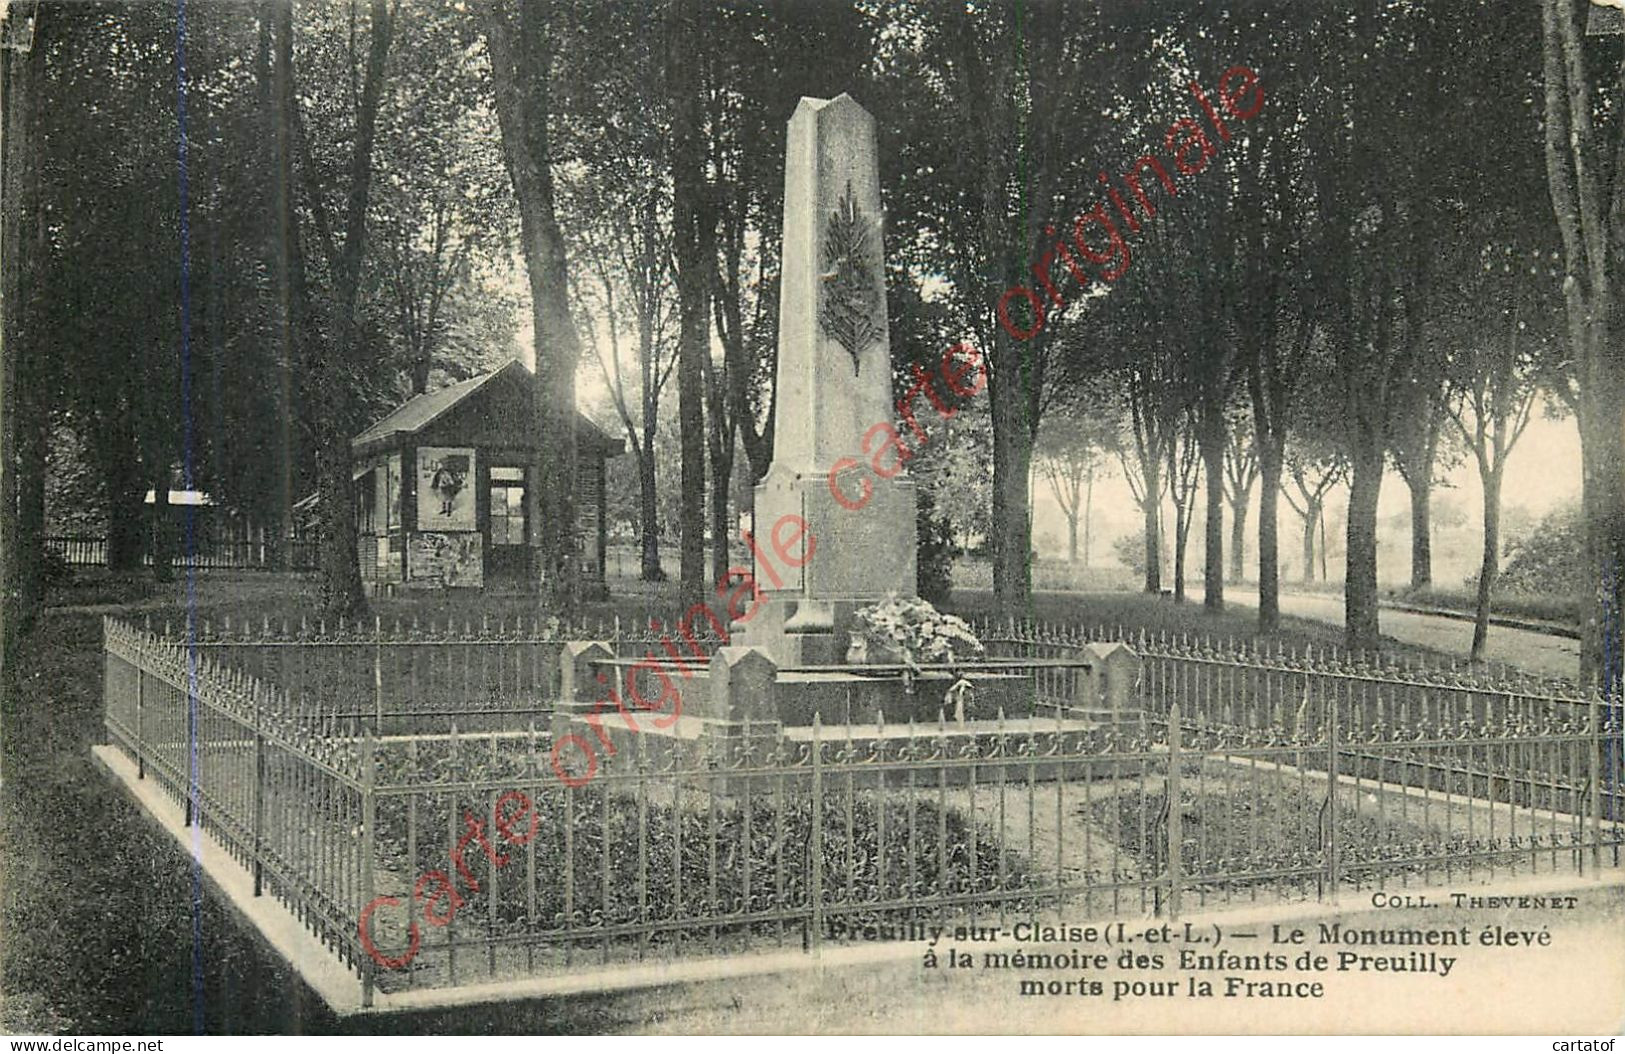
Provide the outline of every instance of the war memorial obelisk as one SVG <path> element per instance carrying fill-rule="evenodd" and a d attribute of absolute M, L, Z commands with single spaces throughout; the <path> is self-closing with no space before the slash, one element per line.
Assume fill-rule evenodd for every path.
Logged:
<path fill-rule="evenodd" d="M 845 93 L 830 101 L 803 97 L 788 124 L 773 463 L 755 490 L 755 522 L 761 552 L 785 516 L 800 517 L 815 542 L 802 567 L 764 566 L 758 556 L 755 579 L 769 598 L 740 641 L 766 648 L 782 667 L 842 661 L 852 612 L 862 604 L 891 594 L 916 596 L 915 494 L 896 447 L 875 126 L 872 116 Z"/>

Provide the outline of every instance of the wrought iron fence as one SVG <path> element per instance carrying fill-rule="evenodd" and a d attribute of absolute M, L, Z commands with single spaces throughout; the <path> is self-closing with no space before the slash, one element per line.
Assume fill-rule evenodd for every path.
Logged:
<path fill-rule="evenodd" d="M 1177 700 L 1188 730 L 1246 736 L 1253 742 L 1325 741 L 1338 725 L 1340 771 L 1382 779 L 1402 770 L 1403 783 L 1440 789 L 1450 782 L 1488 796 L 1560 797 L 1582 787 L 1598 795 L 1609 820 L 1624 819 L 1625 711 L 1619 691 L 1610 696 L 1517 671 L 1474 671 L 1445 660 L 1436 665 L 1343 653 L 1334 650 L 1297 652 L 1161 635 L 1137 635 L 1131 644 L 1143 663 L 1141 702 L 1151 714 L 1166 715 Z M 1029 657 L 1059 658 L 1080 656 L 1089 641 L 1105 631 L 1006 624 L 981 626 L 990 651 Z M 1524 757 L 1515 752 L 1465 749 L 1475 734 L 1492 735 L 1496 744 L 1516 744 L 1529 736 L 1554 737 L 1586 730 L 1596 731 L 1598 779 L 1590 779 L 1590 761 L 1584 751 Z M 1380 746 L 1407 740 L 1459 743 L 1449 750 L 1439 746 L 1421 760 Z"/>
<path fill-rule="evenodd" d="M 1426 682 L 1427 691 L 1331 664 L 1269 664 L 1256 655 L 1194 656 L 1147 645 L 1138 720 L 1087 727 L 1058 718 L 889 726 L 730 727 L 688 738 L 619 734 L 594 773 L 572 768 L 560 746 L 567 731 L 591 734 L 550 709 L 552 681 L 523 657 L 558 643 L 557 627 L 505 624 L 447 641 L 374 627 L 244 643 L 241 627 L 185 646 L 109 620 L 107 699 L 109 735 L 355 969 L 364 1003 L 385 992 L 660 958 L 816 947 L 860 935 L 904 935 L 943 921 L 996 929 L 1056 918 L 1076 921 L 1266 899 L 1330 897 L 1375 883 L 1424 886 L 1501 875 L 1620 866 L 1618 711 L 1595 697 L 1556 698 Z M 447 719 L 439 731 L 376 736 L 371 713 L 326 714 L 270 682 L 296 669 L 284 659 L 297 646 L 362 667 L 348 686 L 408 685 L 379 655 L 399 646 L 469 658 L 433 661 L 451 680 L 419 677 L 442 687 L 485 676 L 535 692 L 538 713 L 504 729 L 471 732 Z M 1027 628 L 992 643 L 1008 651 L 1074 648 L 1074 637 Z M 1063 698 L 1078 682 L 1059 673 L 1038 689 Z"/>
<path fill-rule="evenodd" d="M 135 763 L 140 778 L 153 778 L 168 796 L 183 805 L 187 826 L 195 823 L 253 875 L 255 895 L 270 894 L 280 900 L 348 965 L 359 970 L 363 953 L 356 934 L 360 908 L 372 897 L 367 888 L 374 800 L 368 790 L 370 756 L 354 739 L 322 734 L 306 722 L 281 689 L 218 663 L 207 655 L 110 618 L 104 618 L 104 678 L 105 724 L 111 740 Z"/>
<path fill-rule="evenodd" d="M 277 568 L 275 555 L 271 547 L 264 542 L 218 539 L 203 534 L 195 542 L 194 552 L 177 551 L 173 556 L 175 565 L 207 569 L 273 570 Z M 58 555 L 68 566 L 106 566 L 108 558 L 107 540 L 103 535 L 47 536 L 44 543 L 46 551 Z M 308 539 L 289 539 L 283 543 L 282 570 L 297 571 L 314 570 L 317 566 L 317 543 Z M 151 553 L 144 553 L 141 562 L 148 567 L 152 562 Z"/>

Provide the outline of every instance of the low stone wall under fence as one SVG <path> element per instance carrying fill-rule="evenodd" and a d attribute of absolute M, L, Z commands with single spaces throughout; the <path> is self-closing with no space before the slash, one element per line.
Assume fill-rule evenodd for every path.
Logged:
<path fill-rule="evenodd" d="M 181 643 L 108 619 L 105 685 L 109 741 L 255 878 L 254 893 L 281 901 L 354 977 L 356 1005 L 388 1005 L 399 993 L 659 962 L 816 948 L 882 932 L 905 940 L 922 925 L 971 924 L 1007 933 L 1019 922 L 1086 921 L 1251 902 L 1326 898 L 1378 884 L 1391 888 L 1619 867 L 1618 779 L 1605 745 L 1615 715 L 1589 700 L 1585 722 L 1518 728 L 1466 721 L 1473 703 L 1448 703 L 1374 722 L 1346 718 L 1346 696 L 1311 686 L 1304 718 L 1257 727 L 1221 716 L 1278 712 L 1214 693 L 1184 656 L 1162 655 L 1147 672 L 1138 721 L 1101 724 L 944 720 L 885 737 L 859 725 L 711 725 L 689 734 L 619 736 L 605 762 L 589 770 L 561 760 L 561 713 L 471 732 L 461 723 L 378 734 L 366 713 L 307 710 L 274 678 L 288 672 L 271 642 Z M 388 660 L 388 637 L 302 642 L 363 664 L 341 692 L 420 681 L 444 691 L 461 683 L 462 661 L 545 701 L 552 682 L 542 666 L 505 665 L 551 635 L 510 630 L 503 640 L 397 642 L 439 651 L 435 659 Z M 1306 667 L 1289 672 L 1336 683 L 1349 672 Z M 1026 647 L 1068 647 L 1029 633 Z"/>

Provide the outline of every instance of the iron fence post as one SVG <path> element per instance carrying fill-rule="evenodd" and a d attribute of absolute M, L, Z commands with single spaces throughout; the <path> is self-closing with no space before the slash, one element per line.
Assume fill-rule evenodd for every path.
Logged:
<path fill-rule="evenodd" d="M 1167 713 L 1168 765 L 1165 786 L 1165 800 L 1168 812 L 1166 829 L 1167 841 L 1167 866 L 1169 886 L 1169 920 L 1177 920 L 1181 912 L 1183 878 L 1181 853 L 1182 847 L 1181 765 L 1180 750 L 1181 731 L 1179 702 L 1173 701 Z"/>
<path fill-rule="evenodd" d="M 809 939 L 810 950 L 815 956 L 819 954 L 823 924 L 822 894 L 823 876 L 821 726 L 820 713 L 814 712 L 811 737 L 811 789 L 812 811 L 810 896 L 811 900 L 811 919 Z"/>
<path fill-rule="evenodd" d="M 374 707 L 378 735 L 382 733 L 383 715 L 382 639 L 381 619 L 375 615 L 375 625 L 373 657 Z"/>
<path fill-rule="evenodd" d="M 262 896 L 263 883 L 264 831 L 264 763 L 265 745 L 262 692 L 261 684 L 256 679 L 252 686 L 254 743 L 252 805 L 253 863 L 253 896 Z"/>
<path fill-rule="evenodd" d="M 1591 822 L 1591 852 L 1594 877 L 1601 878 L 1601 867 L 1602 825 L 1601 821 L 1602 807 L 1601 785 L 1602 779 L 1602 729 L 1601 712 L 1602 694 L 1600 689 L 1593 689 L 1590 699 L 1589 712 L 1590 747 L 1588 760 L 1590 793 L 1589 810 Z"/>
<path fill-rule="evenodd" d="M 1327 746 L 1327 786 L 1325 838 L 1325 848 L 1327 871 L 1327 893 L 1334 904 L 1338 901 L 1340 886 L 1340 870 L 1336 800 L 1339 776 L 1339 746 L 1338 695 L 1335 691 L 1327 698 L 1323 687 L 1322 692 L 1325 714 Z"/>
<path fill-rule="evenodd" d="M 136 713 L 135 744 L 138 775 L 138 779 L 145 779 L 145 755 L 144 704 L 145 676 L 142 662 L 138 659 L 133 665 L 136 673 L 136 692 L 135 707 Z"/>
<path fill-rule="evenodd" d="M 186 743 L 185 767 L 186 775 L 184 827 L 191 828 L 196 818 L 201 825 L 198 815 L 201 776 L 197 762 L 198 748 L 198 729 L 197 725 L 199 696 L 198 686 L 203 678 L 195 648 L 175 647 L 180 660 L 180 667 L 186 686 L 184 690 Z"/>
<path fill-rule="evenodd" d="M 374 861 L 376 805 L 375 793 L 376 769 L 376 755 L 374 733 L 369 724 L 363 727 L 362 746 L 361 799 L 362 819 L 360 904 L 371 904 L 375 896 Z M 362 1006 L 369 1007 L 373 1004 L 374 963 L 371 955 L 363 954 L 360 958 L 362 969 Z"/>

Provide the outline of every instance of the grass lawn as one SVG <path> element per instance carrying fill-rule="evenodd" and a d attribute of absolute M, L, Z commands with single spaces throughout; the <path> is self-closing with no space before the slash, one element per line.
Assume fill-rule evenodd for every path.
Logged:
<path fill-rule="evenodd" d="M 1495 615 L 1570 626 L 1576 626 L 1581 618 L 1582 597 L 1572 594 L 1513 592 L 1499 587 L 1491 597 L 1491 613 Z M 1385 586 L 1380 591 L 1382 600 L 1421 607 L 1442 609 L 1472 616 L 1476 610 L 1476 594 L 1472 585 L 1437 585 L 1416 591 L 1408 586 Z M 1308 582 L 1282 582 L 1283 593 L 1317 594 L 1343 596 L 1344 584 L 1340 581 L 1322 581 Z M 1244 583 L 1246 588 L 1256 588 L 1255 580 Z"/>
<path fill-rule="evenodd" d="M 82 573 L 58 593 L 19 654 L 16 685 L 0 704 L 0 992 L 0 1032 L 186 1033 L 200 1024 L 208 1033 L 371 1031 L 555 1033 L 654 1029 L 668 1011 L 657 997 L 584 997 L 389 1019 L 338 1021 L 255 936 L 241 928 L 218 902 L 195 892 L 190 859 L 155 829 L 91 762 L 89 747 L 103 740 L 99 617 L 109 612 L 176 620 L 184 616 L 188 587 L 184 578 L 167 584 Z M 1245 610 L 1210 617 L 1195 606 L 1132 594 L 1037 595 L 1030 615 L 1042 620 L 1146 626 L 1160 631 L 1249 636 L 1254 618 Z M 195 582 L 196 612 L 203 619 L 296 618 L 313 611 L 316 591 L 312 578 L 204 572 Z M 493 618 L 534 610 L 523 597 L 494 600 L 430 596 L 377 603 L 381 618 L 477 620 L 489 609 Z M 670 588 L 593 607 L 592 614 L 637 619 L 675 611 L 675 593 Z M 1327 645 L 1340 639 L 1335 628 L 1285 619 L 1283 640 Z M 990 609 L 990 596 L 967 590 L 953 605 L 970 615 Z M 202 953 L 194 959 L 194 934 Z"/>
<path fill-rule="evenodd" d="M 1507 593 L 1503 590 L 1492 597 L 1491 614 L 1577 627 L 1580 620 L 1582 597 L 1561 594 Z M 1392 599 L 1408 604 L 1442 609 L 1470 615 L 1476 613 L 1476 594 L 1466 587 L 1435 587 L 1430 589 L 1395 591 Z"/>

